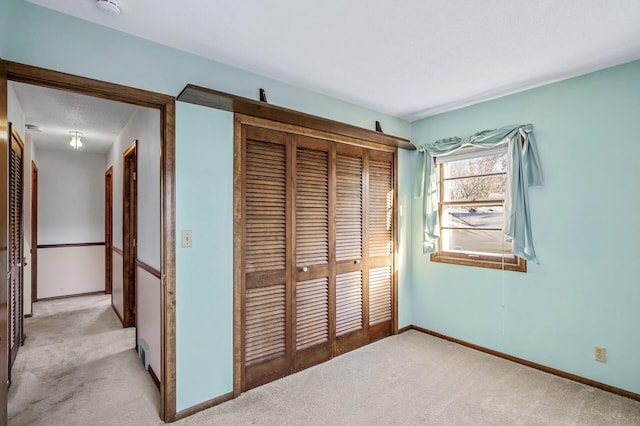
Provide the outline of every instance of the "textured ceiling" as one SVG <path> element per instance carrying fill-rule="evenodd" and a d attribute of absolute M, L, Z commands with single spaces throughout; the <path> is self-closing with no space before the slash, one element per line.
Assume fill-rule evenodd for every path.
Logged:
<path fill-rule="evenodd" d="M 640 0 L 634 0 L 363 0 L 325 0 L 316 2 L 293 0 L 247 0 L 225 1 L 199 0 L 122 0 L 122 15 L 110 16 L 98 11 L 93 0 L 28 0 L 34 3 L 170 46 L 408 120 L 419 118 L 640 58 Z"/>
<path fill-rule="evenodd" d="M 107 152 L 130 118 L 137 106 L 87 96 L 69 92 L 13 82 L 10 82 L 14 89 L 25 115 L 25 122 L 43 128 L 43 133 L 33 132 L 32 136 L 36 149 L 55 150 L 71 150 L 69 143 L 71 138 L 69 131 L 83 131 L 82 141 L 83 145 L 81 152 L 98 153 L 103 154 Z"/>

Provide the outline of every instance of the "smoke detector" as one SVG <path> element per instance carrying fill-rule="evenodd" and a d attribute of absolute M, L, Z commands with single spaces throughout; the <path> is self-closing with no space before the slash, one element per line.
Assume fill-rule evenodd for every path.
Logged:
<path fill-rule="evenodd" d="M 121 13 L 120 4 L 120 0 L 96 0 L 96 6 L 99 10 L 108 14 L 114 15 L 118 15 Z"/>

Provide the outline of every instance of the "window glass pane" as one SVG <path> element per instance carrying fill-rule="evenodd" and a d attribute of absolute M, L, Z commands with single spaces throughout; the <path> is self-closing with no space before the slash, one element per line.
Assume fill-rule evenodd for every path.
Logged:
<path fill-rule="evenodd" d="M 487 200 L 500 200 L 504 198 L 506 181 L 506 175 L 498 175 L 496 176 L 491 176 L 464 178 L 444 181 L 444 201 L 464 201 Z"/>
<path fill-rule="evenodd" d="M 442 211 L 442 226 L 445 227 L 487 229 L 485 228 L 502 229 L 503 219 L 503 206 L 443 206 Z"/>
<path fill-rule="evenodd" d="M 501 154 L 491 155 L 467 159 L 451 161 L 444 163 L 446 177 L 459 177 L 497 173 L 506 173 L 507 167 L 507 157 L 506 152 Z"/>
<path fill-rule="evenodd" d="M 506 236 L 500 231 L 479 230 L 445 229 L 442 232 L 442 248 L 444 251 L 469 253 L 474 254 L 495 255 L 513 258 L 512 249 L 512 244 L 506 241 Z"/>

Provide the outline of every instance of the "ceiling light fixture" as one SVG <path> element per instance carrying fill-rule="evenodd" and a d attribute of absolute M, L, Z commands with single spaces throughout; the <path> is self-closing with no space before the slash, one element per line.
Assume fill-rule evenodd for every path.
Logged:
<path fill-rule="evenodd" d="M 26 124 L 25 126 L 27 130 L 27 131 L 32 132 L 39 132 L 37 133 L 43 132 L 44 129 L 41 127 L 34 124 Z"/>
<path fill-rule="evenodd" d="M 96 0 L 96 7 L 101 11 L 111 15 L 118 15 L 121 13 L 120 4 L 120 0 Z"/>
<path fill-rule="evenodd" d="M 72 134 L 71 138 L 70 145 L 76 151 L 80 149 L 83 145 L 81 141 L 81 137 L 83 133 L 78 131 L 69 131 L 71 132 L 68 132 Z"/>

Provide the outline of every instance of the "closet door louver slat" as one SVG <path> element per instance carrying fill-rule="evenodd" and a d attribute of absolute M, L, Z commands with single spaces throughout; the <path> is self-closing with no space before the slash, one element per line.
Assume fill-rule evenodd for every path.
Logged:
<path fill-rule="evenodd" d="M 336 277 L 336 335 L 339 336 L 362 329 L 362 271 L 349 272 L 351 273 L 338 274 Z"/>
<path fill-rule="evenodd" d="M 321 279 L 299 282 L 296 285 L 296 350 L 301 350 L 317 344 L 328 342 L 328 278 L 321 278 Z"/>
<path fill-rule="evenodd" d="M 259 271 L 284 270 L 286 258 L 286 170 L 286 157 L 285 146 L 261 141 L 247 140 L 246 147 L 246 234 L 247 248 L 245 254 L 245 269 L 247 273 Z"/>
<path fill-rule="evenodd" d="M 369 269 L 369 324 L 372 325 L 381 322 L 391 320 L 391 295 L 392 290 L 391 281 L 391 267 Z"/>
<path fill-rule="evenodd" d="M 329 255 L 328 228 L 329 215 L 328 208 L 329 189 L 328 176 L 328 152 L 297 148 L 296 160 L 296 265 L 300 267 L 327 264 Z"/>
<path fill-rule="evenodd" d="M 246 297 L 245 356 L 246 365 L 250 365 L 285 355 L 285 285 L 283 284 L 261 288 L 246 290 Z"/>
<path fill-rule="evenodd" d="M 374 161 L 369 161 L 369 204 L 368 231 L 369 257 L 391 255 L 392 247 L 392 206 L 393 197 L 392 172 L 391 163 L 386 163 Z"/>
<path fill-rule="evenodd" d="M 348 261 L 362 258 L 362 241 L 363 237 L 362 222 L 363 215 L 362 194 L 362 159 L 338 155 L 336 161 L 336 261 Z"/>

